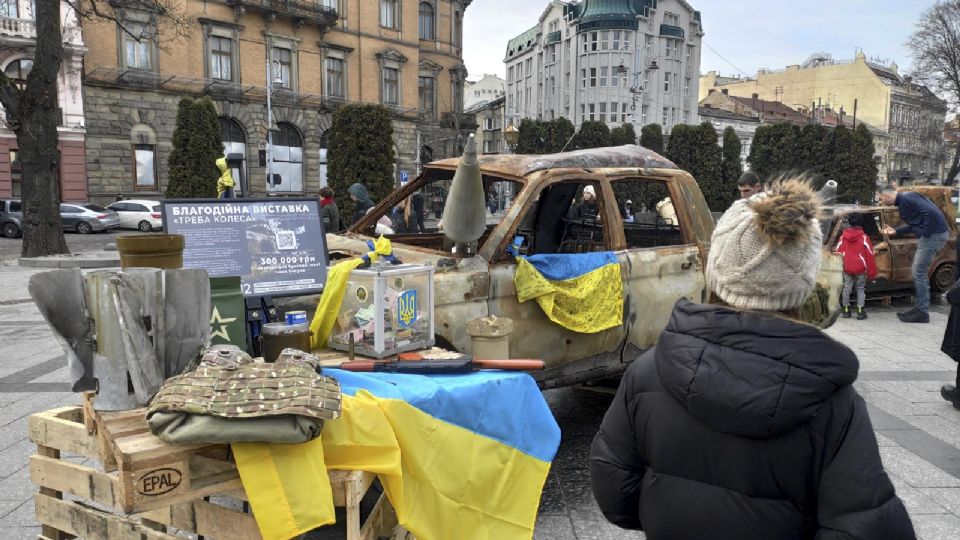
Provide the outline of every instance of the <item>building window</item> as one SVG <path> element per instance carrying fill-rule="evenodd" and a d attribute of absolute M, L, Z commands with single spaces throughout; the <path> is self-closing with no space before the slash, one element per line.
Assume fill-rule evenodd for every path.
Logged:
<path fill-rule="evenodd" d="M 345 88 L 344 65 L 344 59 L 329 57 L 326 60 L 326 92 L 329 97 L 346 98 Z"/>
<path fill-rule="evenodd" d="M 646 54 L 649 60 L 653 52 L 654 42 L 654 37 L 650 35 L 645 35 L 645 44 Z"/>
<path fill-rule="evenodd" d="M 399 105 L 399 94 L 400 74 L 398 69 L 392 68 L 384 68 L 382 71 L 382 103 L 392 105 Z"/>
<path fill-rule="evenodd" d="M 268 179 L 267 191 L 272 193 L 281 192 L 303 192 L 303 148 L 301 135 L 295 127 L 287 123 L 278 123 L 279 130 L 273 133 L 272 164 L 273 179 Z"/>
<path fill-rule="evenodd" d="M 607 81 L 608 69 L 607 67 L 604 67 L 600 68 L 600 73 L 599 86 L 602 87 L 606 87 L 607 85 Z"/>
<path fill-rule="evenodd" d="M 609 39 L 610 35 L 608 31 L 604 31 L 600 33 L 600 42 L 601 50 L 608 50 L 609 46 Z"/>
<path fill-rule="evenodd" d="M 212 78 L 216 79 L 229 81 L 233 80 L 232 59 L 233 42 L 230 38 L 215 36 L 210 36 L 210 74 Z"/>
<path fill-rule="evenodd" d="M 665 58 L 673 58 L 676 50 L 675 47 L 674 40 L 668 38 L 664 40 L 665 42 Z"/>
<path fill-rule="evenodd" d="M 339 0 L 321 0 L 320 3 L 323 6 L 336 12 L 339 12 Z"/>
<path fill-rule="evenodd" d="M 675 73 L 671 76 L 673 77 L 672 83 L 673 89 L 674 87 L 674 92 L 679 92 L 679 74 Z"/>
<path fill-rule="evenodd" d="M 419 98 L 419 106 L 421 114 L 428 119 L 433 119 L 435 111 L 435 78 L 427 76 L 420 76 L 418 88 Z"/>
<path fill-rule="evenodd" d="M 616 51 L 620 49 L 620 36 L 621 32 L 619 31 L 613 31 L 612 36 L 613 36 L 613 40 L 612 49 Z"/>
<path fill-rule="evenodd" d="M 0 0 L 0 17 L 7 18 L 19 18 L 18 0 Z"/>
<path fill-rule="evenodd" d="M 621 50 L 630 50 L 630 43 L 632 35 L 632 32 L 628 31 L 624 31 L 623 35 L 623 39 L 621 47 Z"/>
<path fill-rule="evenodd" d="M 399 28 L 398 9 L 398 0 L 380 0 L 380 26 L 388 28 Z"/>
<path fill-rule="evenodd" d="M 679 26 L 679 16 L 673 13 L 665 12 L 664 15 L 664 24 L 675 26 Z"/>
<path fill-rule="evenodd" d="M 591 32 L 590 35 L 590 50 L 593 51 L 597 51 L 598 49 L 598 33 L 596 32 Z"/>
<path fill-rule="evenodd" d="M 157 189 L 157 168 L 155 156 L 155 146 L 151 144 L 136 144 L 133 149 L 134 153 L 134 172 L 135 188 L 139 190 L 150 190 L 152 191 Z"/>
<path fill-rule="evenodd" d="M 148 70 L 152 69 L 151 52 L 152 37 L 149 26 L 140 22 L 124 22 L 118 30 L 121 34 L 122 38 L 124 58 L 124 64 L 126 68 Z"/>
<path fill-rule="evenodd" d="M 421 2 L 419 5 L 419 39 L 424 40 L 435 40 L 435 17 L 433 5 L 428 2 Z"/>
<path fill-rule="evenodd" d="M 689 97 L 690 93 L 690 89 L 691 79 L 690 77 L 686 77 L 684 80 L 684 88 L 683 93 L 684 97 Z"/>
<path fill-rule="evenodd" d="M 591 121 L 595 121 L 595 105 L 593 104 L 589 104 L 589 120 Z"/>
<path fill-rule="evenodd" d="M 32 69 L 33 61 L 29 59 L 20 59 L 12 62 L 3 70 L 6 77 L 14 82 L 14 85 L 21 89 L 25 87 L 26 83 L 26 79 Z"/>
<path fill-rule="evenodd" d="M 19 154 L 18 149 L 11 149 L 9 152 L 9 156 L 11 172 L 11 188 L 13 197 L 22 197 L 22 165 L 18 158 Z M 12 201 L 10 204 L 14 204 Z"/>
<path fill-rule="evenodd" d="M 597 68 L 590 68 L 590 87 L 596 87 L 597 85 Z"/>
<path fill-rule="evenodd" d="M 689 66 L 692 59 L 693 54 L 694 46 L 690 45 L 686 45 L 686 61 L 688 66 Z"/>
<path fill-rule="evenodd" d="M 664 90 L 665 94 L 670 92 L 671 84 L 671 73 L 669 72 L 665 72 L 664 75 Z"/>
<path fill-rule="evenodd" d="M 289 89 L 293 86 L 291 85 L 292 65 L 292 54 L 290 49 L 275 47 L 272 48 L 272 59 L 274 63 L 274 86 Z"/>
<path fill-rule="evenodd" d="M 663 107 L 662 114 L 662 124 L 665 128 L 669 128 L 669 108 L 667 107 Z"/>
<path fill-rule="evenodd" d="M 609 104 L 610 110 L 610 122 L 617 122 L 618 120 L 617 116 L 618 110 L 618 105 L 616 102 L 612 102 Z"/>
<path fill-rule="evenodd" d="M 239 165 L 232 168 L 233 177 L 237 183 L 234 189 L 234 193 L 238 195 L 247 187 L 241 184 L 242 180 L 248 177 L 246 173 L 246 135 L 244 129 L 238 121 L 229 117 L 218 117 L 224 150 L 224 158 L 232 154 L 243 156 L 242 161 Z M 241 168 L 244 172 L 243 176 L 240 174 Z"/>
<path fill-rule="evenodd" d="M 607 122 L 606 113 L 607 106 L 606 102 L 602 102 L 600 103 L 599 104 L 599 121 L 602 122 Z"/>

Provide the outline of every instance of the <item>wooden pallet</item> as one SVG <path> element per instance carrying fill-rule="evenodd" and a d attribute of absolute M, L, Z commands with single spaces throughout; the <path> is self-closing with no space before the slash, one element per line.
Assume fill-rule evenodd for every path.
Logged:
<path fill-rule="evenodd" d="M 38 446 L 38 452 L 30 458 L 31 481 L 41 489 L 36 498 L 36 510 L 43 537 L 55 540 L 77 537 L 93 540 L 174 539 L 164 530 L 167 526 L 216 540 L 262 540 L 253 515 L 236 508 L 246 508 L 247 498 L 227 445 L 173 445 L 154 437 L 146 426 L 143 410 L 99 414 L 86 403 L 84 407 L 66 407 L 32 415 L 29 420 L 30 439 Z M 393 508 L 382 494 L 364 524 L 360 522 L 360 503 L 376 477 L 371 473 L 357 471 L 330 471 L 334 505 L 345 508 L 347 540 L 364 540 L 393 536 L 397 523 Z M 82 466 L 61 458 L 61 451 L 97 460 L 99 467 Z M 76 501 L 63 500 L 64 493 L 81 499 Z"/>

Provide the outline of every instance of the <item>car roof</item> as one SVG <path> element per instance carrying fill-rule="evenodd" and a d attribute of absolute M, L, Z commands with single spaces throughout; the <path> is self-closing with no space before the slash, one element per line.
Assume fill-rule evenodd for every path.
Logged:
<path fill-rule="evenodd" d="M 159 205 L 162 203 L 159 201 L 152 200 L 132 199 L 126 199 L 119 201 L 115 201 L 110 205 L 117 203 L 133 203 L 146 205 L 150 206 Z"/>
<path fill-rule="evenodd" d="M 672 161 L 646 148 L 636 145 L 624 145 L 622 146 L 588 149 L 554 154 L 536 155 L 500 154 L 478 156 L 479 167 L 486 173 L 497 173 L 510 176 L 522 177 L 534 172 L 548 169 L 569 168 L 589 169 L 600 168 L 646 168 L 679 169 Z M 427 168 L 456 169 L 460 162 L 460 156 L 430 163 Z"/>

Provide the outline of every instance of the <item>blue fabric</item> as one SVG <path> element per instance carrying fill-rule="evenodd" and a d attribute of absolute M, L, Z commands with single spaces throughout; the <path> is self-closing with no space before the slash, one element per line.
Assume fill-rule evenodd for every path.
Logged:
<path fill-rule="evenodd" d="M 609 264 L 618 264 L 614 252 L 596 252 L 594 253 L 572 254 L 543 254 L 524 257 L 545 278 L 552 281 L 558 281 L 576 278 Z"/>
<path fill-rule="evenodd" d="M 895 203 L 899 210 L 900 217 L 907 225 L 897 228 L 896 231 L 898 236 L 908 233 L 912 233 L 918 237 L 926 237 L 936 234 L 948 232 L 946 221 L 941 210 L 928 198 L 916 192 L 899 192 Z"/>
<path fill-rule="evenodd" d="M 355 395 L 358 390 L 365 390 L 380 398 L 399 399 L 434 417 L 495 440 L 544 461 L 551 462 L 556 454 L 560 440 L 560 429 L 533 378 L 525 373 L 494 371 L 483 371 L 461 375 L 420 375 L 385 373 L 358 373 L 333 369 L 324 369 L 324 373 L 337 379 L 344 394 Z"/>
<path fill-rule="evenodd" d="M 942 250 L 948 239 L 948 232 L 944 232 L 927 236 L 918 237 L 917 247 L 912 269 L 915 286 L 916 308 L 924 312 L 928 311 L 930 303 L 929 269 L 935 256 Z"/>

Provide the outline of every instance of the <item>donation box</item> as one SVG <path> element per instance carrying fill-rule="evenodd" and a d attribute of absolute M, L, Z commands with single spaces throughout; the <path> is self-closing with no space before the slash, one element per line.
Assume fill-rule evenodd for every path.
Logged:
<path fill-rule="evenodd" d="M 382 358 L 413 350 L 432 347 L 434 343 L 434 267 L 408 264 L 394 265 L 378 263 L 367 269 L 353 271 L 350 276 L 334 330 L 329 341 L 329 346 L 339 350 L 349 350 L 351 335 L 356 355 Z"/>

